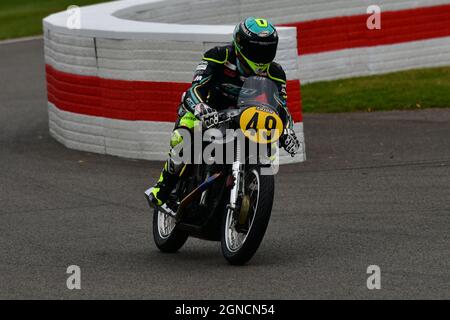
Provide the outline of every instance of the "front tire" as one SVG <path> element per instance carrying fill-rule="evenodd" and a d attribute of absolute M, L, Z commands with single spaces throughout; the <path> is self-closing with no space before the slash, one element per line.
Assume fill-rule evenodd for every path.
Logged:
<path fill-rule="evenodd" d="M 185 232 L 176 228 L 176 223 L 174 218 L 165 214 L 156 209 L 155 208 L 153 216 L 153 235 L 154 241 L 159 250 L 166 253 L 172 253 L 176 252 L 183 246 L 186 241 L 188 237 L 188 233 Z"/>
<path fill-rule="evenodd" d="M 270 218 L 273 204 L 274 192 L 274 175 L 260 175 L 260 171 L 258 167 L 252 167 L 246 172 L 244 184 L 245 194 L 252 192 L 248 187 L 257 186 L 257 197 L 250 196 L 250 211 L 248 215 L 247 226 L 248 230 L 243 232 L 238 231 L 235 226 L 236 220 L 233 213 L 230 209 L 226 209 L 223 219 L 221 241 L 222 251 L 225 258 L 231 265 L 242 265 L 249 261 L 256 252 L 261 243 L 266 231 Z M 233 237 L 234 239 L 236 243 L 233 243 Z"/>

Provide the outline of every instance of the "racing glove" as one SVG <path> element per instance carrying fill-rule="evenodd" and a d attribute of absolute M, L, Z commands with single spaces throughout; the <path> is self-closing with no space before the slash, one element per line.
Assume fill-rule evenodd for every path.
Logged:
<path fill-rule="evenodd" d="M 219 120 L 219 116 L 217 111 L 206 104 L 204 103 L 200 103 L 195 106 L 194 110 L 194 114 L 198 119 L 202 121 L 204 127 L 209 128 L 210 128 L 218 124 Z"/>
<path fill-rule="evenodd" d="M 294 157 L 296 153 L 297 153 L 300 146 L 299 140 L 298 139 L 293 129 L 287 129 L 289 128 L 285 129 L 281 138 L 280 139 L 281 146 L 292 156 L 290 157 Z"/>

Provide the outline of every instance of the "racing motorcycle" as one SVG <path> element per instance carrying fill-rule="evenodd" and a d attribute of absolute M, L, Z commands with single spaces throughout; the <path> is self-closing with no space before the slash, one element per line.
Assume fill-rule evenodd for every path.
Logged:
<path fill-rule="evenodd" d="M 223 134 L 221 139 L 216 135 L 208 141 L 222 146 L 226 151 L 233 149 L 227 154 L 231 161 L 224 163 L 216 163 L 186 164 L 181 171 L 179 179 L 166 204 L 153 209 L 153 235 L 156 246 L 163 252 L 175 252 L 183 246 L 189 236 L 207 240 L 220 241 L 223 255 L 230 264 L 241 265 L 249 261 L 255 253 L 263 239 L 270 219 L 274 196 L 273 158 L 277 156 L 279 139 L 284 129 L 280 114 L 278 90 L 273 80 L 262 77 L 249 77 L 240 89 L 237 107 L 220 111 L 214 125 L 214 130 L 224 133 L 231 129 L 242 133 L 243 139 L 239 139 L 237 134 L 231 136 Z M 249 152 L 252 146 L 258 147 L 258 152 Z M 147 201 L 150 190 L 145 191 Z M 233 148 L 225 149 L 231 144 Z M 149 202 L 151 208 L 155 207 Z"/>

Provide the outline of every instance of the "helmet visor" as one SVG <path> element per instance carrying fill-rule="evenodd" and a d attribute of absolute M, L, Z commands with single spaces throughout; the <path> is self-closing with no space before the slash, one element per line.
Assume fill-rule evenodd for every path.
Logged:
<path fill-rule="evenodd" d="M 238 45 L 235 45 L 236 50 L 239 55 L 243 58 L 248 66 L 252 69 L 255 74 L 260 74 L 268 69 L 269 65 L 273 60 L 275 55 L 276 54 L 272 53 L 270 55 L 266 54 L 265 55 L 259 54 L 258 56 L 252 55 L 250 57 L 240 49 Z M 276 45 L 275 43 L 275 48 L 274 52 L 276 52 Z M 261 51 L 261 47 L 259 47 L 260 52 Z M 244 50 L 247 51 L 249 50 Z"/>
<path fill-rule="evenodd" d="M 278 41 L 263 42 L 264 41 L 248 41 L 245 45 L 241 46 L 241 53 L 248 59 L 255 63 L 261 64 L 265 64 L 270 63 L 274 60 L 276 53 L 277 49 Z"/>

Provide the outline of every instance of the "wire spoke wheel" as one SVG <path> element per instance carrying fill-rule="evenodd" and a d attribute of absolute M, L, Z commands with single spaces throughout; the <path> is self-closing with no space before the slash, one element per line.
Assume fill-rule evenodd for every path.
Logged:
<path fill-rule="evenodd" d="M 158 210 L 158 231 L 159 235 L 162 239 L 166 239 L 169 238 L 173 231 L 176 225 L 176 219 Z"/>
<path fill-rule="evenodd" d="M 226 232 L 225 240 L 227 248 L 230 252 L 235 252 L 239 250 L 244 244 L 252 227 L 255 215 L 257 211 L 259 199 L 260 189 L 260 181 L 259 174 L 256 169 L 253 169 L 247 177 L 245 181 L 245 194 L 249 196 L 250 202 L 250 207 L 246 223 L 247 227 L 238 230 L 237 227 L 238 223 L 231 209 L 227 209 L 226 224 Z"/>
<path fill-rule="evenodd" d="M 237 265 L 242 265 L 251 259 L 257 250 L 263 239 L 269 222 L 272 209 L 274 193 L 274 175 L 261 175 L 259 166 L 250 166 L 245 171 L 243 190 L 243 197 L 240 205 L 239 212 L 234 212 L 230 209 L 226 209 L 223 216 L 221 245 L 223 254 L 225 258 L 230 264 Z"/>
<path fill-rule="evenodd" d="M 188 237 L 188 233 L 177 228 L 177 223 L 175 219 L 171 216 L 162 212 L 155 208 L 153 215 L 153 238 L 156 245 L 160 251 L 168 253 L 173 253 L 179 250 L 183 246 L 186 241 Z"/>

